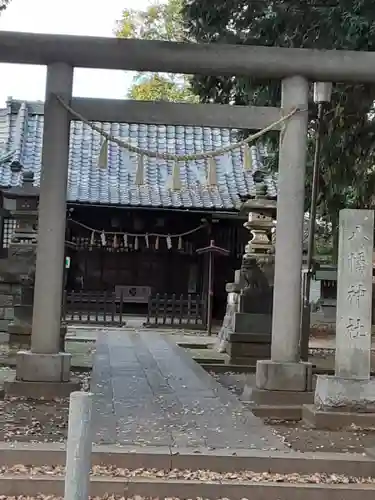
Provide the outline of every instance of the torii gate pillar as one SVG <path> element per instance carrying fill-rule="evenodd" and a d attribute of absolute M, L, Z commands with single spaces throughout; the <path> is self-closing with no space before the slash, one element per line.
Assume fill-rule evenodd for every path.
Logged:
<path fill-rule="evenodd" d="M 282 109 L 286 113 L 297 107 L 301 110 L 285 123 L 285 127 L 281 132 L 280 143 L 278 189 L 275 266 L 271 360 L 257 361 L 256 378 L 257 389 L 271 391 L 311 391 L 311 365 L 300 361 L 299 341 L 300 337 L 302 248 L 305 187 L 305 174 L 307 143 L 308 95 L 308 81 L 304 77 L 296 76 L 284 79 L 282 83 Z"/>
<path fill-rule="evenodd" d="M 14 394 L 37 398 L 42 397 L 46 399 L 65 396 L 78 388 L 78 384 L 70 381 L 70 365 L 71 355 L 60 351 L 60 336 L 64 267 L 66 208 L 69 152 L 70 118 L 69 114 L 59 103 L 54 94 L 57 94 L 69 103 L 72 96 L 73 76 L 73 67 L 65 63 L 53 63 L 48 66 L 44 118 L 44 125 L 38 225 L 38 241 L 36 265 L 31 347 L 31 351 L 19 351 L 17 357 L 16 380 L 7 385 L 7 394 Z"/>

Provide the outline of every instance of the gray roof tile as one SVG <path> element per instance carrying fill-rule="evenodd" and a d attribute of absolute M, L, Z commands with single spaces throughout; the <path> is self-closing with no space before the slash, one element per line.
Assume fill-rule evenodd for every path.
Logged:
<path fill-rule="evenodd" d="M 68 189 L 68 201 L 88 203 L 183 208 L 199 208 L 223 210 L 230 210 L 239 207 L 241 196 L 255 196 L 255 189 L 252 172 L 243 172 L 243 151 L 236 150 L 216 158 L 217 174 L 217 187 L 209 189 L 205 186 L 208 167 L 207 160 L 201 160 L 179 163 L 181 180 L 184 189 L 180 192 L 168 189 L 168 180 L 172 172 L 173 162 L 145 157 L 145 186 L 135 186 L 135 174 L 137 163 L 137 155 L 130 153 L 113 143 L 108 144 L 108 170 L 99 169 L 97 165 L 102 139 L 100 135 L 82 122 L 72 121 L 71 129 Z M 9 112 L 0 109 L 0 126 L 3 132 L 2 138 L 3 142 L 0 154 L 0 186 L 18 186 L 21 178 L 20 172 L 14 172 L 11 166 L 12 161 L 21 164 L 24 171 L 29 170 L 34 172 L 36 186 L 40 183 L 41 151 L 44 118 L 42 104 L 16 101 L 7 102 Z M 216 128 L 183 126 L 160 126 L 139 124 L 113 123 L 95 123 L 109 133 L 146 150 L 178 154 L 190 154 L 218 149 L 236 142 L 236 131 Z M 261 167 L 264 150 L 255 146 L 251 148 L 254 171 Z M 269 175 L 266 179 L 269 197 L 276 197 L 276 177 Z M 12 151 L 11 160 L 1 161 L 1 156 Z M 7 126 L 8 138 L 3 130 Z"/>

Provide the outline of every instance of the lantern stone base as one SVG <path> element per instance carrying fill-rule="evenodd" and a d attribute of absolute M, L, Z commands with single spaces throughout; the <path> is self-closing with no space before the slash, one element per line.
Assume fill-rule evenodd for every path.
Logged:
<path fill-rule="evenodd" d="M 79 382 L 70 379 L 70 372 L 71 354 L 62 352 L 54 354 L 46 354 L 34 353 L 30 351 L 19 351 L 17 354 L 16 367 L 16 380 L 5 383 L 4 387 L 6 395 L 12 396 L 25 397 L 33 399 L 50 399 L 66 397 L 72 392 L 79 389 L 80 385 Z"/>
<path fill-rule="evenodd" d="M 257 362 L 256 369 L 256 388 L 271 391 L 285 391 L 310 392 L 312 389 L 312 364 L 305 362 L 293 363 L 295 362 L 278 362 L 270 360 L 261 360 Z"/>

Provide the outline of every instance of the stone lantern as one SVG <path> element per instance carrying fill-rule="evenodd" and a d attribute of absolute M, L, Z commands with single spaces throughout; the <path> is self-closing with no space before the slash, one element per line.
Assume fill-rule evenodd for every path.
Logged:
<path fill-rule="evenodd" d="M 34 177 L 33 172 L 24 172 L 22 178 L 22 186 L 2 191 L 4 208 L 16 222 L 15 228 L 10 240 L 7 258 L 0 261 L 0 278 L 3 285 L 2 293 L 6 291 L 7 285 L 13 300 L 8 304 L 6 314 L 13 317 L 8 326 L 9 341 L 21 346 L 30 344 L 33 306 L 33 302 L 35 267 L 37 240 L 37 228 L 39 189 L 33 186 Z M 4 305 L 4 296 L 2 302 Z"/>
<path fill-rule="evenodd" d="M 228 294 L 227 303 L 227 310 L 219 336 L 219 351 L 229 353 L 229 363 L 234 364 L 255 365 L 257 359 L 267 359 L 270 355 L 272 319 L 274 264 L 274 236 L 276 212 L 276 201 L 268 197 L 264 171 L 258 170 L 253 175 L 256 191 L 256 198 L 244 201 L 239 214 L 247 215 L 248 219 L 243 226 L 249 230 L 252 236 L 245 248 L 240 271 L 236 271 L 234 283 L 227 283 L 226 290 Z"/>
<path fill-rule="evenodd" d="M 276 212 L 276 200 L 267 199 L 267 187 L 264 181 L 264 173 L 258 170 L 253 176 L 256 187 L 256 195 L 255 199 L 250 199 L 243 203 L 240 213 L 248 215 L 248 220 L 243 226 L 249 230 L 252 236 L 245 248 L 245 253 L 242 258 L 241 273 L 244 281 L 244 285 L 241 292 L 240 312 L 258 314 L 263 314 L 270 315 L 272 311 L 274 270 L 274 236 Z M 269 323 L 268 318 L 265 322 Z"/>

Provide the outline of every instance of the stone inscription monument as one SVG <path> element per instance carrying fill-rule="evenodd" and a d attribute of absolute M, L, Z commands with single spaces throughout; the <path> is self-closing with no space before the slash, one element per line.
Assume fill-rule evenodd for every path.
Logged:
<path fill-rule="evenodd" d="M 369 210 L 353 210 L 345 209 L 340 212 L 340 226 L 336 334 L 335 376 L 318 376 L 313 407 L 307 407 L 304 412 L 305 419 L 317 426 L 337 427 L 361 422 L 365 417 L 367 424 L 371 413 L 375 424 L 375 379 L 370 378 L 371 348 L 372 284 L 372 268 L 374 212 Z M 336 412 L 340 412 L 340 419 Z"/>

